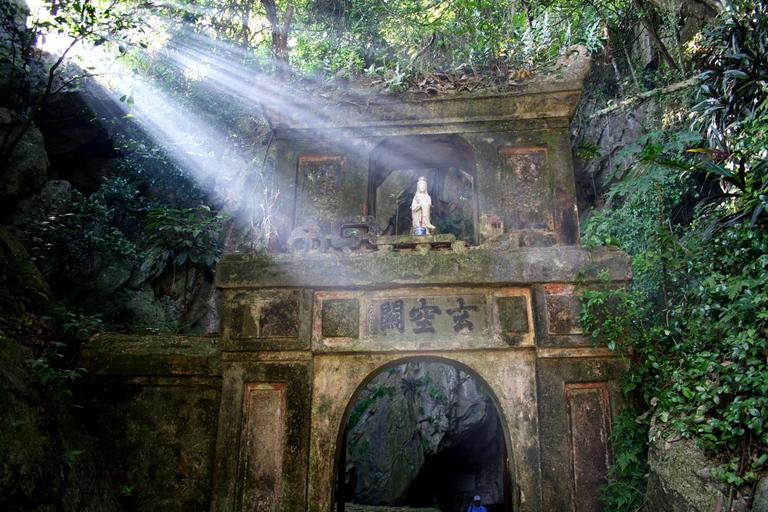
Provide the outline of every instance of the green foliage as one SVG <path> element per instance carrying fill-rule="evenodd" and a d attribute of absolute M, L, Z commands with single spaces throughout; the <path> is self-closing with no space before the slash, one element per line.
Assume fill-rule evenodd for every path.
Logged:
<path fill-rule="evenodd" d="M 601 288 L 597 289 L 586 289 L 581 292 L 580 297 L 582 309 L 580 318 L 585 331 L 590 333 L 595 343 L 604 344 L 611 350 L 622 349 L 628 346 L 628 334 L 632 321 L 638 310 L 637 298 L 623 288 Z M 606 284 L 609 280 L 607 270 L 601 270 L 599 274 Z"/>
<path fill-rule="evenodd" d="M 395 92 L 408 88 L 413 77 L 437 73 L 446 75 L 482 74 L 506 81 L 509 71 L 529 70 L 550 64 L 571 45 L 581 42 L 593 54 L 604 51 L 612 39 L 622 47 L 631 43 L 632 29 L 638 22 L 634 3 L 606 1 L 585 3 L 572 1 L 508 3 L 491 0 L 459 0 L 451 2 L 427 2 L 420 0 L 367 0 L 291 2 L 287 1 L 235 1 L 224 4 L 206 0 L 193 5 L 163 4 L 145 25 L 157 31 L 159 40 L 209 39 L 227 44 L 214 44 L 210 50 L 218 58 L 240 63 L 246 68 L 266 73 L 279 73 L 286 57 L 280 43 L 282 34 L 291 38 L 290 56 L 295 73 L 315 79 L 326 77 L 349 77 L 363 73 L 380 74 L 388 89 Z M 165 80 L 170 78 L 188 92 L 195 85 L 182 77 L 182 71 L 171 64 L 177 52 L 172 45 L 160 44 L 160 58 L 129 51 L 139 68 Z"/>
<path fill-rule="evenodd" d="M 65 465 L 71 469 L 76 465 L 78 459 L 84 452 L 83 450 L 69 450 L 62 454 L 62 461 Z"/>
<path fill-rule="evenodd" d="M 91 71 L 85 70 L 78 76 L 60 81 L 62 64 L 72 49 L 85 41 L 97 47 L 111 41 L 118 48 L 124 48 L 117 42 L 126 31 L 135 26 L 136 18 L 125 9 L 131 2 L 105 2 L 86 0 L 42 0 L 40 8 L 32 17 L 25 2 L 3 2 L 0 7 L 0 63 L 10 61 L 10 72 L 3 77 L 1 87 L 15 93 L 8 95 L 9 106 L 7 128 L 0 142 L 0 169 L 5 169 L 14 150 L 22 140 L 47 99 L 84 76 L 88 76 Z M 43 41 L 47 34 L 55 34 L 67 42 L 59 55 L 50 59 L 34 47 L 38 40 Z M 34 75 L 35 67 L 42 70 L 42 77 Z"/>
<path fill-rule="evenodd" d="M 765 361 L 768 350 L 768 233 L 765 210 L 766 164 L 765 112 L 768 96 L 762 77 L 768 20 L 762 2 L 739 2 L 703 36 L 699 57 L 705 66 L 700 90 L 705 99 L 690 109 L 701 134 L 670 126 L 650 133 L 624 154 L 630 163 L 617 169 L 610 195 L 613 209 L 596 214 L 585 227 L 585 242 L 618 244 L 631 255 L 636 277 L 631 289 L 592 289 L 584 291 L 582 320 L 597 340 L 621 350 L 630 342 L 634 348 L 622 389 L 637 393 L 665 429 L 696 440 L 721 465 L 713 472 L 735 487 L 753 482 L 768 469 L 768 372 Z M 605 495 L 610 510 L 634 510 L 641 503 L 643 470 L 636 447 L 617 438 L 614 445 L 616 459 Z M 685 207 L 699 169 L 723 184 L 723 193 L 709 197 L 695 209 L 688 207 L 691 217 L 673 217 Z M 613 426 L 622 433 L 636 413 L 630 412 Z M 700 148 L 705 139 L 711 147 Z"/>
<path fill-rule="evenodd" d="M 196 207 L 183 209 L 159 207 L 151 209 L 146 215 L 144 232 L 148 247 L 146 253 L 147 257 L 141 268 L 155 276 L 159 276 L 169 267 L 173 269 L 173 282 L 175 283 L 175 272 L 177 267 L 182 268 L 184 274 L 181 323 L 183 327 L 189 303 L 188 294 L 190 283 L 190 270 L 194 271 L 193 280 L 201 276 L 209 282 L 213 282 L 215 267 L 219 260 L 224 247 L 223 234 L 224 223 L 229 219 L 228 215 L 214 214 L 208 206 L 202 205 Z"/>
<path fill-rule="evenodd" d="M 63 360 L 64 356 L 61 352 L 61 349 L 65 348 L 66 344 L 54 341 L 50 343 L 48 347 L 39 358 L 27 361 L 32 369 L 44 384 L 52 384 L 56 386 L 60 386 L 60 389 L 67 390 L 66 385 L 70 384 L 76 380 L 84 369 L 80 368 L 74 370 L 63 367 Z"/>
<path fill-rule="evenodd" d="M 400 387 L 404 395 L 411 397 L 413 399 L 419 391 L 419 389 L 425 384 L 419 377 L 419 379 L 409 376 L 405 376 L 407 377 L 401 378 Z"/>
<path fill-rule="evenodd" d="M 86 370 L 80 367 L 75 367 L 75 361 L 82 345 L 90 338 L 93 333 L 103 330 L 104 326 L 100 317 L 75 312 L 65 308 L 58 308 L 50 311 L 50 315 L 39 317 L 40 329 L 50 341 L 46 342 L 43 352 L 35 359 L 26 361 L 43 384 L 55 392 L 64 395 L 71 395 L 70 385 Z M 31 324 L 34 320 L 30 318 L 26 321 Z"/>
<path fill-rule="evenodd" d="M 132 266 L 139 261 L 139 250 L 135 240 L 140 228 L 139 213 L 142 207 L 136 188 L 130 181 L 123 178 L 113 178 L 102 185 L 98 191 L 86 197 L 75 191 L 69 204 L 63 205 L 58 213 L 46 215 L 45 208 L 27 221 L 27 242 L 33 256 L 40 264 L 56 287 L 72 289 L 72 281 L 87 281 L 106 264 L 113 265 Z"/>
<path fill-rule="evenodd" d="M 168 264 L 186 268 L 191 266 L 212 283 L 214 270 L 223 249 L 222 233 L 224 224 L 229 217 L 222 214 L 215 215 L 208 206 L 202 205 L 197 207 L 180 209 L 160 207 L 151 209 L 146 215 L 144 231 L 149 247 L 146 252 L 147 258 L 141 268 L 158 275 L 164 271 Z"/>
<path fill-rule="evenodd" d="M 718 215 L 708 228 L 707 235 L 719 228 L 737 223 L 747 219 L 753 227 L 761 218 L 764 223 L 766 216 L 768 185 L 768 116 L 768 4 L 765 0 L 736 2 L 734 11 L 725 13 L 713 28 L 705 32 L 698 44 L 698 53 L 703 62 L 703 71 L 698 77 L 702 82 L 701 91 L 704 99 L 693 108 L 694 123 L 704 130 L 711 147 L 703 151 L 712 157 L 701 163 L 701 167 L 722 182 L 723 193 L 709 200 L 737 199 L 730 210 Z"/>
<path fill-rule="evenodd" d="M 600 499 L 605 505 L 605 509 L 614 512 L 635 512 L 641 509 L 645 502 L 645 496 L 647 484 L 647 453 L 648 423 L 646 419 L 638 417 L 636 411 L 630 407 L 623 410 L 619 416 L 615 418 L 611 431 L 610 438 L 615 456 L 607 476 L 608 484 L 601 487 L 602 493 Z"/>
<path fill-rule="evenodd" d="M 768 447 L 768 371 L 764 356 L 768 351 L 768 231 L 751 229 L 748 224 L 738 224 L 717 233 L 703 250 L 700 239 L 686 239 L 686 266 L 683 271 L 686 280 L 690 285 L 670 310 L 671 328 L 669 354 L 679 364 L 670 368 L 667 377 L 671 379 L 671 386 L 659 395 L 659 407 L 671 411 L 674 425 L 686 435 L 692 435 L 701 441 L 703 446 L 715 453 L 741 453 L 742 459 L 736 476 L 750 482 L 754 477 L 752 464 Z"/>
<path fill-rule="evenodd" d="M 364 395 L 359 398 L 358 399 L 349 415 L 347 422 L 347 429 L 351 430 L 358 424 L 365 412 L 369 410 L 372 405 L 379 399 L 384 397 L 391 396 L 396 392 L 395 388 L 387 386 L 377 385 L 372 390 L 364 389 Z"/>
<path fill-rule="evenodd" d="M 440 388 L 433 385 L 429 385 L 427 391 L 428 396 L 433 399 L 441 403 L 447 403 L 447 397 L 444 391 Z"/>
<path fill-rule="evenodd" d="M 132 124 L 126 123 L 126 135 L 117 139 L 116 144 L 123 156 L 117 162 L 117 173 L 133 184 L 143 203 L 138 210 L 143 211 L 153 207 L 164 205 L 173 205 L 181 208 L 194 206 L 203 203 L 203 192 L 199 184 L 169 156 L 170 150 L 148 136 Z"/>

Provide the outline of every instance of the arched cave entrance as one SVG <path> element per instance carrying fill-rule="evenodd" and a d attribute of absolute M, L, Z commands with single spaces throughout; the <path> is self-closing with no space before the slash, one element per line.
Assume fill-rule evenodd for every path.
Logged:
<path fill-rule="evenodd" d="M 435 234 L 454 234 L 456 238 L 474 244 L 478 241 L 478 210 L 476 194 L 476 167 L 474 150 L 466 140 L 455 134 L 437 135 L 394 136 L 384 139 L 370 152 L 368 190 L 368 210 L 377 218 L 380 232 L 385 235 L 409 234 L 411 221 L 410 204 L 415 191 L 418 178 L 425 175 L 428 182 L 428 190 L 433 202 L 433 218 L 437 219 Z"/>
<path fill-rule="evenodd" d="M 433 358 L 395 361 L 371 374 L 356 391 L 345 413 L 336 460 L 335 512 L 348 512 L 359 509 L 353 504 L 387 506 L 430 507 L 445 512 L 464 512 L 475 494 L 480 494 L 489 512 L 511 512 L 511 504 L 507 436 L 495 397 L 489 387 L 470 369 L 453 361 Z"/>

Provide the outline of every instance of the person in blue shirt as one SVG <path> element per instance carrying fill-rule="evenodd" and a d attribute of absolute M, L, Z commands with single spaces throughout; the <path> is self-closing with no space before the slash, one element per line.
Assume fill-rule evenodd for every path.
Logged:
<path fill-rule="evenodd" d="M 481 504 L 481 498 L 479 495 L 475 495 L 473 499 L 473 503 L 468 508 L 467 512 L 487 512 L 487 509 L 482 505 Z"/>

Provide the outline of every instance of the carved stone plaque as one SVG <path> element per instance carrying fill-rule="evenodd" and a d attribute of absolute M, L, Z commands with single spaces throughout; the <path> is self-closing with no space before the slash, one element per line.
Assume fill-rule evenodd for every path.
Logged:
<path fill-rule="evenodd" d="M 426 288 L 422 290 L 382 290 L 374 292 L 316 292 L 313 327 L 313 349 L 317 351 L 358 351 L 478 349 L 485 347 L 533 346 L 534 340 L 529 291 L 522 289 L 486 290 L 471 288 Z"/>
<path fill-rule="evenodd" d="M 368 324 L 367 335 L 374 337 L 411 337 L 415 335 L 426 336 L 435 335 L 440 336 L 460 334 L 467 335 L 484 335 L 488 333 L 488 311 L 485 294 L 458 294 L 447 296 L 425 296 L 390 297 L 371 300 L 368 307 Z"/>

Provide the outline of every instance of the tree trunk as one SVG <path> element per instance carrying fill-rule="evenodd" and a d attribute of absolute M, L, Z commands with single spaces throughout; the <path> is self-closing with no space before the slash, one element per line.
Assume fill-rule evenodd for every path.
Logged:
<path fill-rule="evenodd" d="M 272 48 L 277 69 L 277 77 L 286 78 L 290 75 L 289 56 L 288 39 L 290 31 L 290 25 L 294 9 L 293 4 L 288 4 L 282 16 L 278 16 L 277 7 L 274 0 L 260 0 L 265 9 L 267 18 L 270 24 L 272 35 Z"/>
<path fill-rule="evenodd" d="M 632 0 L 640 14 L 640 18 L 641 22 L 659 51 L 665 63 L 670 67 L 676 70 L 679 70 L 679 68 L 659 36 L 658 35 L 653 25 L 647 15 L 644 5 L 642 4 L 642 0 Z"/>

